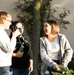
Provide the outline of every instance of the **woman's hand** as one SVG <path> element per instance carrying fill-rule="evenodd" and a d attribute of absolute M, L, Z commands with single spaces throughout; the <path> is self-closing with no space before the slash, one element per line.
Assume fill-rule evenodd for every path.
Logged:
<path fill-rule="evenodd" d="M 17 52 L 15 57 L 22 57 L 24 52 L 19 51 Z"/>
<path fill-rule="evenodd" d="M 30 63 L 29 70 L 31 73 L 33 70 L 33 61 L 34 60 L 30 59 Z"/>
<path fill-rule="evenodd" d="M 61 70 L 59 66 L 57 64 L 53 66 L 53 70 L 54 69 L 58 71 L 60 71 Z"/>
<path fill-rule="evenodd" d="M 67 67 L 67 62 L 65 61 L 63 61 L 62 64 L 64 67 Z"/>
<path fill-rule="evenodd" d="M 33 65 L 30 65 L 29 69 L 31 73 L 33 70 Z"/>
<path fill-rule="evenodd" d="M 16 28 L 16 31 L 12 32 L 12 36 L 15 37 L 16 37 L 22 34 L 21 33 L 18 28 L 17 30 Z"/>
<path fill-rule="evenodd" d="M 12 53 L 12 56 L 15 57 L 22 57 L 24 52 L 19 51 L 16 53 Z"/>

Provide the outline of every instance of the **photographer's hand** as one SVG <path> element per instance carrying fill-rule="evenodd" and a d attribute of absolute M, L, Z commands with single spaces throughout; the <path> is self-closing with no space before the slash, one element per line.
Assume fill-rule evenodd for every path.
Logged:
<path fill-rule="evenodd" d="M 15 37 L 19 36 L 21 34 L 19 30 L 17 28 L 13 33 L 12 31 L 12 36 Z"/>

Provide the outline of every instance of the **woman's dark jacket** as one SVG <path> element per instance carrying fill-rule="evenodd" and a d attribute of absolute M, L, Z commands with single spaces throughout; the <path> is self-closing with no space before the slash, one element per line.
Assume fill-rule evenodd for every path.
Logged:
<path fill-rule="evenodd" d="M 17 57 L 12 57 L 12 63 L 11 67 L 14 68 L 19 68 L 17 69 L 24 68 L 25 69 L 29 67 L 30 63 L 30 59 L 32 59 L 32 52 L 31 52 L 29 43 L 25 40 L 21 38 L 17 37 L 16 50 L 14 50 L 14 53 L 16 53 L 20 50 L 24 52 L 23 56 L 19 58 Z"/>

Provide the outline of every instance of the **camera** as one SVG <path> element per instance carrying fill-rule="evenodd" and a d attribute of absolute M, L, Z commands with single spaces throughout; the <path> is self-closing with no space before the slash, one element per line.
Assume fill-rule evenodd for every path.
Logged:
<path fill-rule="evenodd" d="M 16 26 L 12 25 L 10 25 L 10 29 L 13 31 L 14 31 L 18 28 Z"/>
<path fill-rule="evenodd" d="M 13 32 L 17 29 L 21 30 L 20 29 L 22 28 L 19 28 L 13 25 L 10 25 L 10 28 Z"/>
<path fill-rule="evenodd" d="M 13 32 L 17 29 L 19 29 L 21 32 L 21 28 L 20 27 L 16 27 L 16 24 L 20 22 L 18 21 L 12 21 L 12 25 L 11 23 L 10 28 Z"/>

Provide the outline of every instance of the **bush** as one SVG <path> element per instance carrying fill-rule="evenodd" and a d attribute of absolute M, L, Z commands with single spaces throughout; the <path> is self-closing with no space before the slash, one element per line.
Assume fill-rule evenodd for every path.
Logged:
<path fill-rule="evenodd" d="M 59 65 L 61 69 L 60 71 L 52 72 L 53 75 L 74 75 L 74 71 L 71 69 L 64 68 L 62 65 Z"/>
<path fill-rule="evenodd" d="M 74 59 L 72 59 L 68 66 L 70 70 L 71 69 L 74 70 Z"/>

